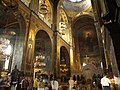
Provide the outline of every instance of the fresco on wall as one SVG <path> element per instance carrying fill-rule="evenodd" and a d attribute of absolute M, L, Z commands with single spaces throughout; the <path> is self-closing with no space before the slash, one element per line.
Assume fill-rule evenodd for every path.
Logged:
<path fill-rule="evenodd" d="M 100 63 L 99 54 L 99 49 L 97 37 L 97 34 L 95 34 L 96 32 L 94 28 L 90 28 L 88 29 L 89 28 L 81 30 L 78 32 L 78 42 L 79 46 L 80 58 L 82 66 L 84 63 L 86 64 L 90 63 L 96 65 L 94 66 L 98 66 L 98 63 Z"/>

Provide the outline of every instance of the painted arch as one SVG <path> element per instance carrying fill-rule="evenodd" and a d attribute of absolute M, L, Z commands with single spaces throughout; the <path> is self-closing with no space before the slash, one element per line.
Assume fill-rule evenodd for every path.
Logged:
<path fill-rule="evenodd" d="M 0 19 L 0 39 L 1 37 L 0 43 L 1 41 L 0 46 L 1 49 L 0 50 L 1 54 L 0 55 L 2 56 L 1 58 L 2 60 L 0 64 L 1 64 L 3 65 L 0 65 L 2 68 L 7 70 L 10 71 L 15 68 L 14 67 L 16 64 L 17 66 L 17 67 L 20 71 L 21 69 L 21 68 L 23 57 L 25 37 L 26 27 L 25 21 L 23 17 L 20 13 L 17 8 L 17 4 L 16 2 L 12 2 L 14 3 L 14 6 L 9 6 L 9 4 L 12 5 L 9 2 L 9 0 L 7 1 L 2 0 L 4 1 L 2 2 L 0 2 L 0 17 L 3 17 L 1 18 Z M 11 52 L 8 56 L 7 54 L 9 53 L 6 53 L 3 51 L 10 45 L 11 47 Z M 3 62 L 7 63 L 8 64 L 4 66 Z M 5 58 L 6 56 L 6 54 L 7 56 L 7 58 Z M 10 47 L 9 50 L 10 51 Z M 8 59 L 10 60 L 7 60 Z M 7 61 L 9 62 L 6 62 Z M 6 67 L 7 66 L 9 67 Z"/>
<path fill-rule="evenodd" d="M 66 48 L 67 47 L 61 46 L 60 51 L 60 75 L 62 82 L 63 80 L 63 78 L 67 80 L 68 80 L 68 77 L 70 77 L 70 56 Z M 66 76 L 67 76 L 67 77 L 66 78 Z M 64 80 L 64 82 L 65 82 L 65 81 Z"/>
<path fill-rule="evenodd" d="M 78 17 L 74 22 L 72 27 L 74 42 L 73 42 L 75 46 L 74 52 L 75 50 L 74 56 L 74 60 L 78 60 L 80 63 L 81 67 L 82 67 L 87 64 L 94 64 L 98 67 L 100 67 L 100 65 L 101 61 L 99 48 L 97 35 L 95 26 L 94 25 L 94 21 L 93 17 L 92 17 L 88 15 L 82 15 Z"/>
<path fill-rule="evenodd" d="M 43 30 L 39 30 L 36 35 L 35 42 L 35 52 L 34 50 L 35 56 L 34 54 L 35 58 L 35 64 L 37 62 L 37 58 L 38 56 L 42 56 L 44 58 L 42 59 L 44 60 L 40 61 L 40 65 L 42 62 L 45 66 L 42 67 L 42 66 L 39 67 L 38 65 L 38 71 L 39 69 L 41 73 L 48 72 L 46 73 L 51 73 L 52 71 L 52 45 L 51 40 L 48 34 L 46 34 L 48 33 Z M 35 68 L 37 68 L 36 65 Z"/>

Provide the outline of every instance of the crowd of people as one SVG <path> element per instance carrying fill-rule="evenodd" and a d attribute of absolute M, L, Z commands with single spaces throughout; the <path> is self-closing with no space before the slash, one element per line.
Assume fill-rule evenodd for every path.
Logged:
<path fill-rule="evenodd" d="M 14 81 L 15 77 L 14 78 L 13 80 L 9 79 L 9 76 L 3 77 L 5 78 L 0 78 L 0 86 L 3 86 L 6 88 L 2 88 L 0 87 L 0 90 L 62 90 L 58 87 L 60 87 L 60 83 L 54 78 L 53 78 L 50 80 L 46 80 L 41 76 L 36 76 L 36 77 L 33 81 L 32 78 L 22 75 L 24 76 L 18 78 L 20 79 L 16 82 L 15 79 Z M 70 77 L 70 79 L 68 81 L 68 86 L 69 90 L 88 90 L 88 86 L 86 87 L 84 86 L 88 85 L 92 85 L 89 87 L 95 88 L 95 90 L 110 90 L 110 83 L 111 83 L 109 79 L 106 75 L 102 76 L 98 75 L 100 74 L 96 75 L 94 73 L 92 80 L 88 81 L 90 80 L 86 81 L 85 78 L 85 77 L 81 75 L 82 76 L 77 75 L 76 77 L 74 76 Z M 91 88 L 90 90 L 92 90 Z"/>
<path fill-rule="evenodd" d="M 24 75 L 19 75 L 18 77 L 16 76 L 15 78 L 14 74 L 12 78 L 12 74 L 11 72 L 10 78 L 10 80 L 8 75 L 7 75 L 3 77 L 0 77 L 0 90 L 58 90 L 59 86 L 59 85 L 58 81 L 54 78 L 50 79 L 52 80 L 47 80 L 45 79 L 41 76 L 36 76 L 36 77 L 34 80 L 33 77 L 27 76 L 23 74 Z"/>
<path fill-rule="evenodd" d="M 15 67 L 12 71 L 12 72 L 7 74 L 2 77 L 0 77 L 0 90 L 32 90 L 32 77 L 25 75 L 18 70 L 16 65 Z"/>
<path fill-rule="evenodd" d="M 107 75 L 103 75 L 97 74 L 99 75 L 94 74 L 91 80 L 89 78 L 87 81 L 83 75 L 79 76 L 78 74 L 75 79 L 75 76 L 70 77 L 70 80 L 68 81 L 69 85 L 69 90 L 110 90 L 110 87 L 111 81 L 108 77 Z M 115 90 L 117 89 L 112 89 Z"/>
<path fill-rule="evenodd" d="M 58 81 L 54 78 L 53 77 L 50 81 L 43 79 L 43 77 L 42 76 L 38 76 L 34 79 L 33 86 L 33 90 L 58 90 L 59 86 L 59 85 Z"/>
<path fill-rule="evenodd" d="M 60 86 L 61 84 L 54 76 L 49 78 L 50 79 L 46 79 L 42 76 L 40 75 L 36 76 L 33 80 L 33 77 L 27 76 L 23 74 L 20 74 L 19 70 L 18 70 L 15 65 L 15 68 L 11 73 L 6 75 L 7 76 L 1 77 L 0 78 L 0 90 L 63 90 L 65 89 L 60 89 Z M 87 81 L 83 75 L 74 75 L 69 78 L 67 85 L 68 85 L 68 89 L 71 90 L 94 90 L 89 88 L 95 88 L 95 90 L 110 90 L 110 84 L 111 82 L 109 78 L 105 75 L 101 76 L 103 75 L 97 74 L 99 75 L 94 74 L 92 78 L 93 79 L 87 79 Z"/>

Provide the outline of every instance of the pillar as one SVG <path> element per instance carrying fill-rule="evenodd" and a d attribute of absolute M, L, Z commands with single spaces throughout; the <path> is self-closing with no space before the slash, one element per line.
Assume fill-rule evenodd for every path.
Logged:
<path fill-rule="evenodd" d="M 53 10 L 52 8 L 53 12 L 53 21 L 52 19 L 53 23 L 52 25 L 53 35 L 53 62 L 52 67 L 53 65 L 53 71 L 54 77 L 56 77 L 57 79 L 58 75 L 58 62 L 57 55 L 58 57 L 57 52 L 57 37 L 58 33 L 57 26 L 57 7 L 59 0 L 55 0 L 54 2 L 53 0 Z"/>
<path fill-rule="evenodd" d="M 104 52 L 104 48 L 102 40 L 101 28 L 102 22 L 100 15 L 99 7 L 96 5 L 98 5 L 98 1 L 96 0 L 91 0 L 94 14 L 94 18 L 95 24 L 94 22 L 96 29 L 96 30 L 98 41 L 100 53 L 101 60 L 103 65 L 103 70 L 106 71 L 105 68 L 106 70 L 106 62 Z"/>

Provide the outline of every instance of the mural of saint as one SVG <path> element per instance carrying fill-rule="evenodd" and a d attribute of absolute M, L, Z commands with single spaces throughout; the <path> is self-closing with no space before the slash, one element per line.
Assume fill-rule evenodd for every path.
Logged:
<path fill-rule="evenodd" d="M 93 40 L 89 33 L 88 32 L 86 39 L 86 44 L 88 52 L 92 52 L 93 50 Z"/>

